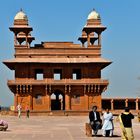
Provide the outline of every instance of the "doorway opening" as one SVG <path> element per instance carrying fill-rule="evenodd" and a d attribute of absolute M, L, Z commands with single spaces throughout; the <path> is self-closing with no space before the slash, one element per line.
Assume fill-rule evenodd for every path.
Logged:
<path fill-rule="evenodd" d="M 64 92 L 62 92 L 59 90 L 55 90 L 53 94 L 52 92 L 51 99 L 51 110 L 65 110 L 65 97 L 63 93 Z"/>

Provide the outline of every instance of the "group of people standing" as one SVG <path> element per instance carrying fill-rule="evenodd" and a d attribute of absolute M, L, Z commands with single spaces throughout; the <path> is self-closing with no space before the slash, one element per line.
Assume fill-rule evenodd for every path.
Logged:
<path fill-rule="evenodd" d="M 8 128 L 8 122 L 6 122 L 6 121 L 1 119 L 0 122 L 0 131 L 6 131 Z M 22 117 L 21 116 L 21 112 L 22 108 L 20 104 L 18 104 L 16 108 L 16 109 L 18 113 L 18 118 Z M 26 106 L 26 117 L 29 118 L 29 115 L 30 111 L 28 106 Z"/>
<path fill-rule="evenodd" d="M 20 104 L 18 104 L 16 110 L 17 108 L 18 114 L 19 119 L 21 116 L 21 112 L 22 108 Z M 29 118 L 30 111 L 28 106 L 26 106 L 26 117 Z"/>
<path fill-rule="evenodd" d="M 92 111 L 89 112 L 89 116 L 90 124 L 93 130 L 95 136 L 96 135 L 97 135 L 98 130 L 101 129 L 102 129 L 102 135 L 104 136 L 108 136 L 112 137 L 113 135 L 114 126 L 113 121 L 113 114 L 109 111 L 108 107 L 103 114 L 103 116 L 101 120 L 100 114 L 97 110 L 97 106 L 93 106 Z M 132 119 L 134 119 L 134 115 L 130 112 L 128 107 L 126 107 L 124 112 L 119 115 L 120 126 L 122 131 L 122 140 L 134 140 L 134 136 L 132 128 Z"/>

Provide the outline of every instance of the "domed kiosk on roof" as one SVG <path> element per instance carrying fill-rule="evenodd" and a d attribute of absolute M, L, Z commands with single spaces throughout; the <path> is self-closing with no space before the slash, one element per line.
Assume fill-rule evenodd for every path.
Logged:
<path fill-rule="evenodd" d="M 90 25 L 94 26 L 98 25 L 96 26 L 101 25 L 101 19 L 100 14 L 93 9 L 89 14 L 87 18 L 87 26 L 91 26 Z"/>
<path fill-rule="evenodd" d="M 101 45 L 101 33 L 107 28 L 101 24 L 101 19 L 99 13 L 97 12 L 93 9 L 89 14 L 87 18 L 86 24 L 83 28 L 82 32 L 82 36 L 77 39 L 81 42 L 83 47 L 84 47 L 85 42 L 87 42 L 87 47 L 94 47 L 94 45 L 102 46 Z"/>
<path fill-rule="evenodd" d="M 22 8 L 16 15 L 14 18 L 14 20 L 28 20 L 27 16 L 22 10 Z"/>
<path fill-rule="evenodd" d="M 28 25 L 28 18 L 26 14 L 24 13 L 22 9 L 16 14 L 16 16 L 14 18 L 14 25 Z"/>
<path fill-rule="evenodd" d="M 28 20 L 27 16 L 23 11 L 22 9 L 15 15 L 14 20 L 14 24 L 13 26 L 9 28 L 14 34 L 15 37 L 14 42 L 15 48 L 21 46 L 19 47 L 29 48 L 32 41 L 36 39 L 35 38 L 31 36 L 31 31 L 33 30 L 31 26 L 28 25 Z"/>
<path fill-rule="evenodd" d="M 89 14 L 87 19 L 89 20 L 92 19 L 96 19 L 94 20 L 99 19 L 100 19 L 100 17 L 99 13 L 96 12 L 94 8 L 93 11 Z"/>

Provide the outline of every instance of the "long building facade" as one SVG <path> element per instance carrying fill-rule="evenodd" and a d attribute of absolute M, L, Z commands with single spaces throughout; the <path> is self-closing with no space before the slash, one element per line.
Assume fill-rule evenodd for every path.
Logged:
<path fill-rule="evenodd" d="M 139 112 L 140 108 L 140 98 L 123 98 L 117 97 L 119 98 L 115 97 L 117 98 L 102 98 L 102 109 L 106 109 L 107 108 L 111 110 L 116 112 L 119 111 L 124 110 L 125 107 L 129 107 L 130 109 L 131 110 L 137 112 Z"/>
<path fill-rule="evenodd" d="M 46 111 L 60 110 L 69 111 L 89 111 L 93 105 L 97 105 L 100 110 L 101 108 L 101 98 L 102 94 L 107 88 L 109 81 L 101 78 L 101 71 L 112 62 L 101 57 L 101 41 L 102 37 L 101 36 L 102 32 L 107 28 L 101 24 L 101 19 L 99 14 L 94 10 L 88 15 L 87 21 L 85 25 L 82 30 L 82 35 L 77 39 L 82 43 L 78 44 L 74 44 L 73 42 L 41 42 L 41 44 L 36 44 L 33 46 L 30 45 L 35 38 L 31 36 L 32 27 L 28 23 L 28 19 L 26 14 L 22 10 L 15 15 L 13 26 L 9 28 L 14 34 L 14 45 L 15 51 L 14 58 L 3 62 L 8 68 L 15 71 L 15 80 L 8 80 L 8 85 L 10 89 L 14 95 L 14 104 L 15 108 L 20 103 L 24 111 L 27 105 L 31 111 L 37 111 L 41 112 Z"/>

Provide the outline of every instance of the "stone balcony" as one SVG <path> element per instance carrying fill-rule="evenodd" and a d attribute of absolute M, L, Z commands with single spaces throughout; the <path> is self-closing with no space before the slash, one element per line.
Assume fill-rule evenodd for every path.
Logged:
<path fill-rule="evenodd" d="M 103 85 L 105 86 L 109 84 L 108 80 L 96 79 L 80 79 L 76 80 L 68 79 L 57 80 L 51 79 L 38 80 L 32 79 L 17 79 L 15 80 L 8 80 L 8 84 L 9 86 L 16 85 Z"/>

